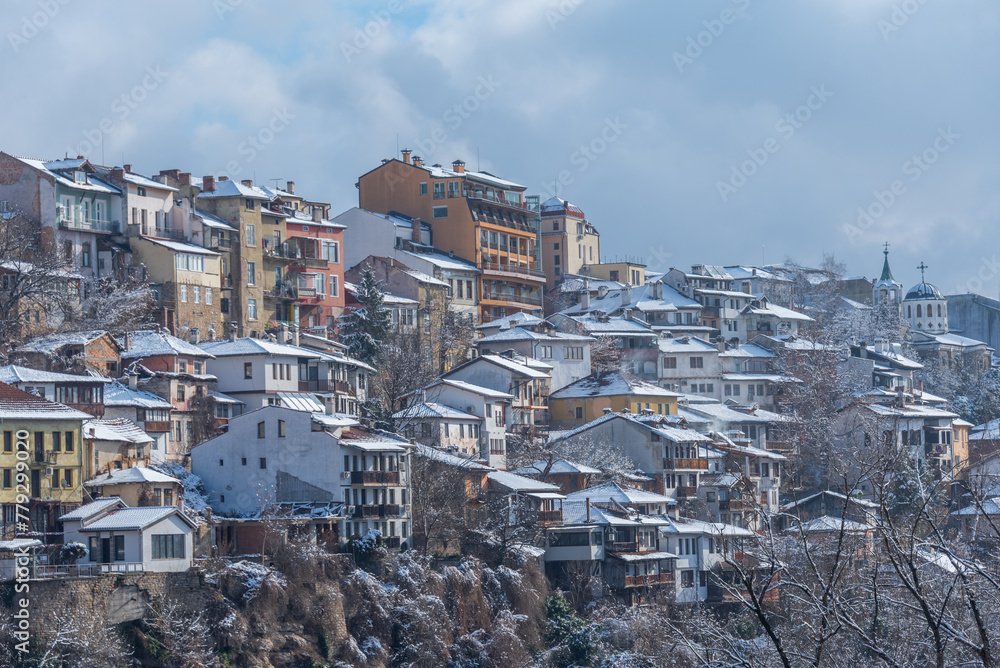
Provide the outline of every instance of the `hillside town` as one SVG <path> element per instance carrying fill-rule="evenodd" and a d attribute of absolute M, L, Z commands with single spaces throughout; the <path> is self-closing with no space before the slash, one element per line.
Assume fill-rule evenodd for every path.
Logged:
<path fill-rule="evenodd" d="M 570 621 L 595 604 L 631 611 L 667 609 L 694 656 L 714 640 L 684 631 L 689 623 L 723 634 L 729 619 L 742 619 L 732 637 L 747 652 L 792 652 L 768 621 L 801 605 L 828 616 L 830 648 L 855 640 L 893 666 L 892 634 L 846 621 L 865 594 L 835 592 L 842 578 L 863 590 L 881 582 L 911 618 L 938 604 L 962 623 L 927 613 L 942 657 L 949 642 L 979 660 L 991 651 L 980 615 L 997 595 L 976 588 L 995 574 L 1000 510 L 1000 303 L 977 294 L 946 295 L 934 285 L 934 266 L 900 267 L 889 238 L 862 276 L 852 276 L 830 255 L 817 267 L 783 263 L 710 265 L 695 256 L 654 271 L 640 256 L 620 260 L 602 253 L 601 240 L 623 222 L 588 219 L 586 198 L 534 195 L 512 175 L 470 170 L 461 158 L 442 166 L 404 149 L 357 176 L 358 205 L 340 213 L 289 181 L 271 185 L 168 168 L 142 175 L 129 164 L 106 166 L 84 156 L 47 160 L 0 152 L 0 532 L 0 579 L 40 587 L 166 573 L 204 576 L 211 568 L 242 569 L 264 582 L 292 545 L 316 564 L 336 563 L 381 574 L 393 558 L 447 566 L 474 559 L 493 568 L 535 568 L 544 591 L 561 592 Z M 355 636 L 357 655 L 342 665 L 382 665 L 379 652 Z M 941 581 L 962 593 L 938 601 Z M 399 665 L 515 665 L 444 662 Z"/>

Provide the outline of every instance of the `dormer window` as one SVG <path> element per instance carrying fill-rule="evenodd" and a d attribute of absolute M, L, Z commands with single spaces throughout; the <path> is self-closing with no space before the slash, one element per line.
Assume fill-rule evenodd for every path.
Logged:
<path fill-rule="evenodd" d="M 74 183 L 88 184 L 87 176 L 86 172 L 82 170 L 74 170 Z"/>

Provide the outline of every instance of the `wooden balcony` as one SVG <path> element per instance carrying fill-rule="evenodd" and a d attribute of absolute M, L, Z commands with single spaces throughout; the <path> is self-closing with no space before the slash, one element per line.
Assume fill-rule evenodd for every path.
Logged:
<path fill-rule="evenodd" d="M 561 525 L 563 522 L 563 515 L 561 510 L 539 510 L 535 512 L 535 520 L 538 524 L 547 525 Z"/>
<path fill-rule="evenodd" d="M 610 542 L 605 545 L 606 549 L 611 552 L 617 552 L 632 553 L 639 552 L 639 546 L 637 541 L 633 542 Z"/>
<path fill-rule="evenodd" d="M 707 459 L 663 458 L 663 468 L 669 470 L 676 470 L 680 469 L 693 470 L 708 470 L 709 464 Z"/>
<path fill-rule="evenodd" d="M 170 421 L 144 421 L 143 426 L 144 430 L 148 432 L 169 432 L 171 428 Z"/>
<path fill-rule="evenodd" d="M 351 471 L 351 485 L 400 485 L 400 475 L 398 471 Z"/>
<path fill-rule="evenodd" d="M 724 512 L 729 511 L 740 511 L 749 509 L 750 505 L 741 499 L 732 499 L 728 500 L 721 500 L 718 502 L 720 511 Z"/>
<path fill-rule="evenodd" d="M 697 496 L 697 487 L 693 486 L 679 486 L 675 488 L 676 492 L 677 498 L 693 498 Z"/>
<path fill-rule="evenodd" d="M 395 504 L 381 504 L 379 507 L 379 516 L 384 517 L 401 517 L 404 513 L 404 509 L 401 505 Z"/>
<path fill-rule="evenodd" d="M 389 536 L 387 537 L 383 537 L 384 546 L 391 549 L 398 549 L 401 544 L 401 538 L 398 536 Z"/>
<path fill-rule="evenodd" d="M 64 404 L 69 407 L 95 417 L 102 417 L 105 412 L 105 406 L 101 403 L 68 403 Z"/>
<path fill-rule="evenodd" d="M 367 504 L 365 505 L 358 505 L 354 506 L 353 517 L 358 518 L 376 518 L 380 516 L 380 506 L 376 504 Z"/>
<path fill-rule="evenodd" d="M 625 588 L 648 586 L 674 583 L 674 577 L 672 572 L 670 573 L 665 573 L 629 576 L 625 576 L 624 581 Z"/>

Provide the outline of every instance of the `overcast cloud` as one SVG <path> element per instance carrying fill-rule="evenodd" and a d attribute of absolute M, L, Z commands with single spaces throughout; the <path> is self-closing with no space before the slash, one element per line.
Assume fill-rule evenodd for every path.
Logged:
<path fill-rule="evenodd" d="M 970 285 L 995 298 L 1000 290 L 997 120 L 1000 4 L 986 0 L 623 1 L 562 0 L 336 2 L 237 0 L 86 2 L 82 0 L 6 0 L 3 11 L 1 150 L 46 159 L 80 152 L 107 165 L 127 163 L 148 176 L 166 168 L 240 178 L 294 180 L 298 191 L 342 210 L 357 204 L 356 178 L 404 146 L 443 165 L 459 158 L 546 195 L 555 192 L 581 206 L 601 232 L 604 257 L 633 256 L 657 269 L 701 263 L 818 262 L 825 251 L 848 263 L 849 274 L 875 276 L 881 270 L 881 243 L 890 241 L 895 275 L 907 287 L 920 280 L 915 265 L 927 261 L 929 279 L 950 294 Z"/>

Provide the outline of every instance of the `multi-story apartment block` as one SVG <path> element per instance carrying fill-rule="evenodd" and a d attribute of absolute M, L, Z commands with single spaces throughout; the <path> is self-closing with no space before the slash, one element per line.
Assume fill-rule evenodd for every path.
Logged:
<path fill-rule="evenodd" d="M 577 206 L 557 197 L 552 197 L 541 204 L 540 211 L 542 262 L 547 278 L 547 289 L 551 290 L 558 283 L 562 281 L 564 275 L 580 273 L 585 265 L 600 263 L 600 236 L 595 227 L 587 220 L 583 211 Z"/>
<path fill-rule="evenodd" d="M 538 213 L 527 207 L 524 196 L 525 187 L 484 172 L 466 171 L 464 162 L 456 159 L 449 170 L 439 165 L 427 166 L 417 157 L 410 161 L 410 150 L 403 150 L 403 160 L 389 160 L 360 177 L 358 181 L 360 208 L 379 213 L 397 212 L 432 223 L 433 246 L 474 263 L 481 272 L 479 283 L 480 323 L 520 311 L 540 311 L 542 306 L 542 289 L 545 281 L 539 249 Z"/>
<path fill-rule="evenodd" d="M 304 330 L 324 335 L 331 335 L 335 329 L 337 320 L 344 312 L 346 299 L 343 253 L 345 226 L 329 219 L 328 205 L 310 204 L 303 210 L 295 210 L 285 218 L 288 249 L 293 261 L 289 267 L 292 285 L 286 286 L 294 290 L 297 298 L 292 320 Z"/>
<path fill-rule="evenodd" d="M 23 391 L 0 381 L 0 503 L 3 509 L 2 534 L 4 538 L 30 532 L 53 534 L 57 529 L 57 518 L 78 506 L 82 502 L 83 462 L 82 425 L 90 416 L 82 412 Z M 28 504 L 17 502 L 27 489 Z M 21 514 L 27 505 L 27 517 Z M 27 465 L 27 470 L 23 470 L 22 463 Z"/>

